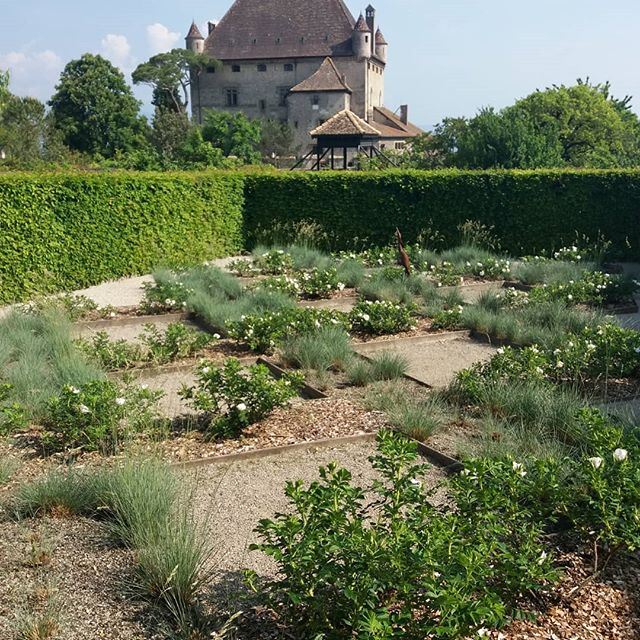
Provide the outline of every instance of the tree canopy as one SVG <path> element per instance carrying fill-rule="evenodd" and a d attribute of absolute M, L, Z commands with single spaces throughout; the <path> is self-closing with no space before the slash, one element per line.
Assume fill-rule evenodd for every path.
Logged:
<path fill-rule="evenodd" d="M 151 86 L 154 91 L 153 102 L 154 106 L 172 111 L 186 113 L 189 102 L 189 88 L 194 78 L 198 77 L 206 68 L 219 66 L 219 62 L 204 54 L 200 54 L 184 49 L 175 49 L 169 52 L 157 54 L 136 68 L 132 75 L 134 84 L 145 84 Z"/>
<path fill-rule="evenodd" d="M 537 91 L 499 112 L 491 108 L 483 108 L 472 119 L 458 118 L 446 119 L 429 134 L 416 141 L 406 157 L 416 166 L 426 167 L 451 166 L 470 169 L 572 167 L 598 168 L 635 166 L 640 164 L 640 120 L 631 110 L 629 97 L 619 100 L 611 95 L 609 84 L 595 85 L 579 79 L 575 86 L 554 86 L 543 91 Z"/>
<path fill-rule="evenodd" d="M 138 148 L 147 144 L 145 137 L 148 126 L 139 113 L 140 103 L 135 98 L 122 73 L 108 61 L 100 56 L 85 54 L 78 60 L 72 61 L 66 65 L 50 103 L 55 124 L 62 133 L 65 144 L 72 149 L 80 152 L 112 158 L 117 151 Z"/>

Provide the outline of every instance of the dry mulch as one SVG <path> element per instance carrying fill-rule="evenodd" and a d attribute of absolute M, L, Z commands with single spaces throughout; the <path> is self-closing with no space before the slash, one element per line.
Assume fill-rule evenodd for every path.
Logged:
<path fill-rule="evenodd" d="M 640 554 L 621 556 L 614 560 L 601 576 L 584 584 L 593 572 L 590 560 L 573 553 L 562 556 L 559 561 L 567 564 L 566 574 L 560 586 L 554 592 L 558 600 L 534 622 L 515 622 L 500 634 L 496 633 L 489 637 L 510 640 L 638 640 L 640 636 Z M 575 593 L 575 586 L 583 584 L 583 588 Z"/>
<path fill-rule="evenodd" d="M 215 441 L 208 441 L 202 433 L 197 431 L 156 444 L 146 445 L 147 449 L 160 453 L 164 459 L 175 462 L 181 462 L 196 459 L 203 459 L 257 450 L 369 433 L 374 433 L 385 425 L 384 416 L 367 411 L 355 402 L 345 398 L 335 397 L 326 399 L 305 401 L 296 398 L 288 407 L 278 408 L 266 419 L 248 427 L 238 439 Z"/>

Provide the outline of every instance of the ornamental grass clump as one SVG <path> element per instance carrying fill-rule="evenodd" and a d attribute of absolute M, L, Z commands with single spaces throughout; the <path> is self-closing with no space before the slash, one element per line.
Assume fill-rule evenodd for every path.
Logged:
<path fill-rule="evenodd" d="M 382 431 L 378 437 L 378 453 L 369 460 L 382 479 L 365 490 L 353 483 L 351 473 L 332 464 L 320 469 L 320 479 L 307 487 L 300 481 L 287 483 L 286 492 L 291 508 L 284 514 L 262 521 L 256 530 L 263 541 L 252 548 L 270 556 L 277 565 L 277 578 L 261 579 L 249 572 L 248 579 L 266 606 L 273 610 L 294 636 L 308 638 L 324 636 L 339 639 L 400 637 L 413 640 L 435 637 L 451 640 L 476 635 L 481 629 L 499 627 L 529 604 L 528 597 L 547 588 L 558 576 L 552 565 L 552 555 L 544 546 L 542 525 L 530 520 L 527 513 L 514 509 L 509 518 L 497 517 L 490 509 L 460 512 L 455 499 L 463 503 L 467 491 L 478 490 L 470 484 L 455 491 L 452 505 L 437 507 L 432 504 L 433 492 L 425 489 L 426 465 L 419 464 L 415 445 L 401 436 Z"/>
<path fill-rule="evenodd" d="M 351 346 L 349 334 L 342 327 L 332 325 L 321 327 L 310 333 L 305 333 L 287 338 L 283 343 L 280 349 L 281 357 L 287 365 L 305 370 L 326 371 L 332 370 L 341 371 L 345 369 L 353 359 L 355 354 Z"/>
<path fill-rule="evenodd" d="M 248 426 L 268 416 L 274 409 L 285 405 L 298 394 L 304 382 L 304 376 L 299 373 L 288 373 L 279 379 L 273 378 L 268 368 L 263 365 L 254 365 L 245 369 L 238 359 L 229 358 L 222 367 L 216 367 L 213 363 L 202 362 L 197 371 L 197 385 L 193 387 L 183 387 L 180 395 L 199 411 L 204 412 L 211 435 L 218 437 L 236 437 Z"/>

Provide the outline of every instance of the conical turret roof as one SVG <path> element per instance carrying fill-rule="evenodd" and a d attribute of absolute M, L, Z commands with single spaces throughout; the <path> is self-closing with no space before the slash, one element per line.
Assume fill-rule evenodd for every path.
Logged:
<path fill-rule="evenodd" d="M 375 35 L 375 43 L 379 45 L 388 45 L 388 44 L 381 30 L 380 31 L 379 27 Z"/>
<path fill-rule="evenodd" d="M 370 32 L 370 29 L 362 13 L 359 17 L 354 29 L 355 31 L 366 32 Z"/>
<path fill-rule="evenodd" d="M 197 39 L 204 40 L 204 38 L 197 25 L 194 20 L 186 37 L 186 39 Z"/>

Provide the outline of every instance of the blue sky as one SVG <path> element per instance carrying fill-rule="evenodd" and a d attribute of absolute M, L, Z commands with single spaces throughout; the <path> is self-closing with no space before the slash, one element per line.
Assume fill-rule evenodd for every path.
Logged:
<path fill-rule="evenodd" d="M 576 78 L 590 76 L 593 81 L 611 80 L 615 96 L 634 95 L 634 108 L 640 112 L 640 37 L 640 2 L 636 0 L 483 0 L 374 0 L 380 25 L 390 45 L 386 89 L 386 105 L 394 110 L 402 103 L 409 103 L 411 120 L 427 128 L 447 116 L 473 115 L 481 106 L 503 107 L 538 88 L 574 82 Z M 116 0 L 82 3 L 77 0 L 2 0 L 0 32 L 0 68 L 11 68 L 14 92 L 47 100 L 65 63 L 85 52 L 102 53 L 123 69 L 128 77 L 137 64 L 159 51 L 180 45 L 193 17 L 201 25 L 220 19 L 232 0 Z M 346 0 L 355 16 L 368 4 L 368 0 Z M 141 99 L 148 100 L 149 92 L 137 91 Z"/>

